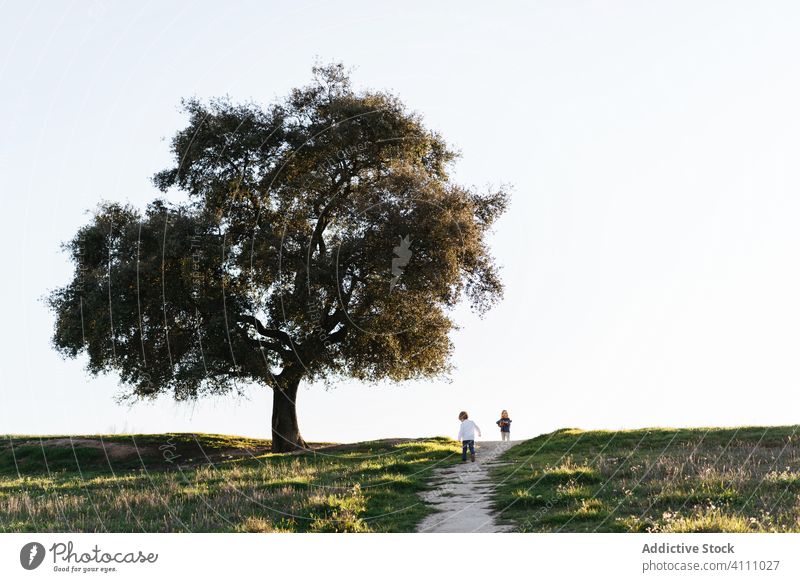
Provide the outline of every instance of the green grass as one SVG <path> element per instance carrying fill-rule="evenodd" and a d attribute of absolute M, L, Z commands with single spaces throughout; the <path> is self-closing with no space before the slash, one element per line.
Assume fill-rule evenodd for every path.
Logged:
<path fill-rule="evenodd" d="M 505 464 L 493 468 L 493 479 L 498 484 L 493 503 L 502 523 L 511 523 L 521 532 L 774 532 L 800 532 L 800 426 L 762 427 L 675 429 L 658 428 L 626 431 L 588 431 L 564 429 L 526 441 L 509 449 L 500 460 Z"/>
<path fill-rule="evenodd" d="M 50 531 L 55 532 L 336 532 L 410 532 L 430 510 L 417 495 L 426 488 L 433 468 L 457 461 L 457 444 L 446 438 L 377 441 L 350 445 L 315 445 L 312 453 L 270 454 L 270 441 L 219 435 L 164 434 L 63 437 L 13 436 L 0 438 L 0 532 Z"/>
<path fill-rule="evenodd" d="M 269 441 L 221 435 L 165 434 L 161 435 L 17 436 L 0 438 L 0 532 L 172 532 L 367 532 L 410 532 L 430 510 L 417 495 L 428 487 L 433 468 L 458 461 L 458 445 L 449 439 L 391 440 L 345 445 L 314 445 L 312 452 L 271 455 Z M 613 432 L 564 429 L 509 448 L 492 474 L 497 486 L 494 502 L 500 521 L 513 524 L 518 531 L 691 532 L 800 531 L 800 426 L 711 429 L 651 429 Z"/>

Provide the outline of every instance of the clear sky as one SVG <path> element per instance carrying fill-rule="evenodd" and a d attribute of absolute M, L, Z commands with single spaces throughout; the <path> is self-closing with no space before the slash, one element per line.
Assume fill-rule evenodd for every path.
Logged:
<path fill-rule="evenodd" d="M 193 431 L 269 436 L 270 396 L 265 388 L 252 387 L 248 399 L 217 399 L 179 406 L 167 401 L 128 407 L 115 404 L 116 377 L 88 378 L 80 361 L 64 361 L 49 347 L 53 319 L 40 299 L 70 278 L 71 268 L 60 250 L 101 198 L 143 205 L 157 194 L 148 178 L 170 162 L 166 140 L 185 123 L 177 107 L 182 97 L 230 97 L 267 103 L 309 80 L 314 59 L 345 61 L 357 86 L 393 90 L 463 154 L 454 174 L 463 184 L 514 184 L 511 209 L 497 227 L 492 243 L 507 288 L 505 301 L 481 320 L 461 310 L 452 380 L 365 387 L 353 381 L 328 392 L 319 386 L 304 386 L 298 400 L 301 429 L 308 440 L 347 441 L 396 436 L 455 435 L 461 408 L 488 430 L 504 408 L 510 409 L 516 439 L 563 427 L 691 426 L 796 423 L 800 366 L 800 124 L 800 4 L 793 2 L 439 2 L 160 2 L 5 2 L 0 9 L 0 191 L 4 221 L 0 230 L 3 280 L 0 289 L 0 434 Z"/>

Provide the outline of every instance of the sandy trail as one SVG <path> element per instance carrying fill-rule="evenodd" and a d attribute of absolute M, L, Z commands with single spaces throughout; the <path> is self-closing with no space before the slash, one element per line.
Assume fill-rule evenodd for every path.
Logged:
<path fill-rule="evenodd" d="M 497 441 L 476 442 L 476 462 L 468 462 L 435 470 L 432 482 L 435 488 L 422 494 L 423 499 L 434 506 L 437 512 L 426 517 L 418 527 L 418 532 L 465 533 L 489 533 L 510 531 L 512 527 L 497 524 L 491 510 L 491 494 L 494 488 L 489 478 L 489 469 L 497 463 L 497 457 L 514 443 Z"/>

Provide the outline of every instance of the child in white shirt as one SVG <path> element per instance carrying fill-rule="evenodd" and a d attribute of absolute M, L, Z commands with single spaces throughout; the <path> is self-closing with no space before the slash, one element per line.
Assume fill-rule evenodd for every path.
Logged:
<path fill-rule="evenodd" d="M 467 449 L 469 449 L 471 457 L 471 461 L 475 463 L 475 451 L 474 444 L 476 431 L 478 436 L 482 436 L 479 427 L 472 421 L 468 419 L 468 415 L 466 411 L 462 411 L 459 415 L 459 419 L 461 423 L 458 435 L 458 439 L 462 444 L 462 462 L 466 462 L 467 458 Z"/>

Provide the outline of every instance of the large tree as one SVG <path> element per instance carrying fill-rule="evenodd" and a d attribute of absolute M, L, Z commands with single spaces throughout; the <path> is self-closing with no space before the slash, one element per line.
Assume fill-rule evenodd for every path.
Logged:
<path fill-rule="evenodd" d="M 481 192 L 454 184 L 447 173 L 456 154 L 392 94 L 354 90 L 342 65 L 315 67 L 313 82 L 268 108 L 220 100 L 183 102 L 189 124 L 172 139 L 173 166 L 154 175 L 154 184 L 166 194 L 143 209 L 104 202 L 65 247 L 75 266 L 74 280 L 49 296 L 56 317 L 54 346 L 67 357 L 86 353 L 90 373 L 117 372 L 130 398 L 147 399 L 169 392 L 177 401 L 234 391 L 256 382 L 273 390 L 272 428 L 273 448 L 277 453 L 306 446 L 298 428 L 295 404 L 300 382 L 327 381 L 350 377 L 366 381 L 424 378 L 448 373 L 451 350 L 452 311 L 464 296 L 481 314 L 502 296 L 502 286 L 485 240 L 492 223 L 505 209 L 507 198 L 503 189 Z"/>

